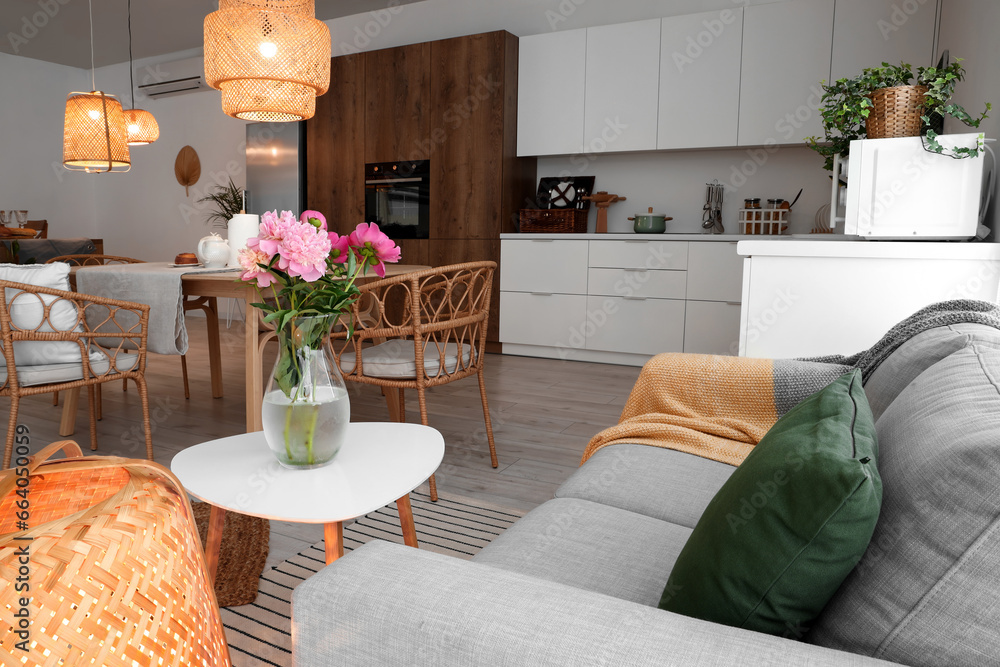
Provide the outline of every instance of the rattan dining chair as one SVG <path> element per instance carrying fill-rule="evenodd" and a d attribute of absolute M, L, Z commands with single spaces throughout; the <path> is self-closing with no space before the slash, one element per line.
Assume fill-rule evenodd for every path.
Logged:
<path fill-rule="evenodd" d="M 11 403 L 3 467 L 9 467 L 15 439 L 20 401 L 23 397 L 84 387 L 88 390 L 91 449 L 97 450 L 96 387 L 105 382 L 131 379 L 137 386 L 142 408 L 147 459 L 152 459 L 153 455 L 147 391 L 145 379 L 147 332 L 149 305 L 0 280 L 4 296 L 0 301 L 0 333 L 6 365 L 0 395 L 10 397 Z"/>
<path fill-rule="evenodd" d="M 492 287 L 496 264 L 490 260 L 445 266 L 418 271 L 365 284 L 360 287 L 361 295 L 351 308 L 356 328 L 350 337 L 347 330 L 335 331 L 330 338 L 333 353 L 345 380 L 382 387 L 393 421 L 405 421 L 404 389 L 416 389 L 422 424 L 428 425 L 425 390 L 474 375 L 478 376 L 481 399 L 492 467 L 498 464 L 484 378 L 485 347 Z M 429 479 L 431 500 L 438 500 L 434 475 Z"/>
<path fill-rule="evenodd" d="M 144 260 L 121 256 L 97 254 L 75 254 L 58 256 L 50 259 L 45 263 L 64 262 L 74 266 L 96 266 L 112 264 L 125 264 L 144 263 Z M 215 297 L 189 297 L 184 300 L 183 307 L 185 312 L 193 310 L 202 310 L 208 318 L 213 316 L 217 318 L 217 306 Z M 190 393 L 186 355 L 182 353 L 181 358 L 182 379 L 185 398 L 190 399 Z"/>

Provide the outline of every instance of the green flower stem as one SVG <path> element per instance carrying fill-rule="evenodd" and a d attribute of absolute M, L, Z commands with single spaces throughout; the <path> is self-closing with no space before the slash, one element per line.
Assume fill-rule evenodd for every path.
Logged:
<path fill-rule="evenodd" d="M 319 404 L 310 406 L 310 417 L 306 432 L 307 463 L 312 464 L 315 462 L 314 451 L 313 447 L 314 441 L 314 436 L 319 414 Z"/>
<path fill-rule="evenodd" d="M 286 451 L 289 461 L 294 461 L 291 449 L 291 434 L 292 410 L 293 406 L 289 405 L 286 410 L 286 414 L 284 432 L 284 436 Z"/>

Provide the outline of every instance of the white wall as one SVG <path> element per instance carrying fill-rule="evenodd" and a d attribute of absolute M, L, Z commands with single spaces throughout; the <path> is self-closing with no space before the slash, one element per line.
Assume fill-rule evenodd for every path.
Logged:
<path fill-rule="evenodd" d="M 995 0 L 945 0 L 943 4 L 939 45 L 940 50 L 948 49 L 953 59 L 957 57 L 965 59 L 966 80 L 957 86 L 955 99 L 972 115 L 978 117 L 987 101 L 993 103 L 991 117 L 982 122 L 980 129 L 989 138 L 1000 138 L 1000 77 L 997 73 L 997 65 L 1000 61 L 1000 42 L 995 34 L 1000 22 L 1000 4 Z M 989 218 L 996 242 L 1000 229 L 1000 209 L 995 195 Z M 949 118 L 946 125 L 947 132 L 969 132 L 967 127 Z M 1000 155 L 1000 146 L 993 142 L 992 149 Z"/>
<path fill-rule="evenodd" d="M 94 175 L 68 171 L 62 167 L 62 144 L 65 104 L 68 93 L 75 91 L 88 91 L 92 88 L 89 72 L 76 68 L 0 53 L 0 198 L 0 209 L 28 209 L 30 219 L 48 219 L 52 235 L 67 237 L 94 237 L 98 235 L 93 184 Z"/>
<path fill-rule="evenodd" d="M 241 188 L 245 183 L 245 122 L 225 115 L 222 111 L 219 91 L 210 90 L 158 99 L 136 98 L 136 106 L 152 113 L 160 126 L 160 139 L 152 145 L 131 147 L 132 167 L 128 173 L 106 175 L 94 181 L 97 225 L 105 241 L 105 252 L 158 261 L 170 260 L 179 252 L 193 252 L 199 239 L 216 230 L 225 238 L 225 229 L 206 225 L 208 205 L 197 203 L 217 184 L 227 184 L 229 175 Z M 186 145 L 192 146 L 198 154 L 201 164 L 201 177 L 188 194 L 175 178 L 174 165 L 177 154 Z M 130 106 L 128 91 L 128 64 L 124 63 L 97 69 L 98 80 L 114 82 L 126 107 Z M 196 55 L 189 51 L 136 63 L 136 71 L 141 73 L 147 63 L 164 61 Z"/>
<path fill-rule="evenodd" d="M 706 184 L 716 179 L 727 186 L 724 197 L 723 222 L 726 233 L 738 233 L 737 211 L 745 198 L 760 197 L 764 205 L 769 198 L 793 199 L 801 187 L 804 192 L 790 215 L 789 233 L 809 233 L 813 226 L 815 213 L 830 199 L 830 179 L 824 170 L 822 157 L 806 147 L 785 147 L 768 152 L 761 148 L 744 149 L 635 153 L 543 158 L 538 159 L 538 176 L 595 175 L 595 190 L 603 190 L 627 197 L 627 201 L 613 204 L 608 210 L 608 232 L 632 232 L 634 224 L 626 219 L 653 206 L 654 212 L 675 218 L 667 223 L 669 232 L 701 233 L 702 208 L 706 200 Z M 588 223 L 589 231 L 595 231 L 597 210 L 591 210 Z"/>

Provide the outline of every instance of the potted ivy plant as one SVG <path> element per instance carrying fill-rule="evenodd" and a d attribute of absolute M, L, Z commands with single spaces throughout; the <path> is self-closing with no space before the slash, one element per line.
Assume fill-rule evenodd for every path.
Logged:
<path fill-rule="evenodd" d="M 825 137 L 809 137 L 806 141 L 812 148 L 825 157 L 825 168 L 832 171 L 834 155 L 846 157 L 852 140 L 890 136 L 922 136 L 925 150 L 957 158 L 974 157 L 984 150 L 981 140 L 975 147 L 944 148 L 938 140 L 945 114 L 954 118 L 976 129 L 992 109 L 989 102 L 978 118 L 971 117 L 961 105 L 952 102 L 955 86 L 964 79 L 965 71 L 959 58 L 954 63 L 939 67 L 918 67 L 915 74 L 910 64 L 891 65 L 885 62 L 879 67 L 867 68 L 857 77 L 840 79 L 830 84 L 824 83 L 820 109 Z M 900 118 L 894 114 L 907 112 L 897 107 L 909 107 L 912 118 Z M 884 130 L 886 124 L 892 127 L 887 135 Z M 873 126 L 879 131 L 872 135 Z M 885 107 L 887 97 L 890 105 Z"/>
<path fill-rule="evenodd" d="M 209 212 L 208 221 L 219 227 L 226 227 L 230 219 L 242 212 L 244 190 L 234 184 L 230 176 L 228 185 L 218 185 L 205 197 L 198 199 L 198 203 L 207 202 L 214 204 L 214 208 Z"/>

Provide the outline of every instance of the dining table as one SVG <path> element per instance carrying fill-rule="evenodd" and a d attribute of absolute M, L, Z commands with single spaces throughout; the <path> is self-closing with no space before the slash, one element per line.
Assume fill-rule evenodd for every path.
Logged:
<path fill-rule="evenodd" d="M 238 271 L 214 272 L 192 272 L 184 272 L 180 278 L 183 297 L 206 298 L 232 298 L 243 302 L 245 317 L 245 328 L 240 346 L 233 340 L 228 340 L 225 347 L 228 351 L 235 346 L 243 348 L 245 363 L 245 392 L 246 432 L 262 431 L 261 404 L 264 389 L 263 380 L 262 358 L 264 345 L 274 334 L 268 330 L 260 331 L 260 310 L 252 305 L 262 300 L 253 283 L 240 280 Z M 221 364 L 222 346 L 216 313 L 209 313 L 208 329 L 209 363 L 214 396 L 221 397 Z M 73 434 L 78 396 L 69 396 L 64 406 L 60 435 L 67 436 Z M 386 278 L 430 268 L 425 265 L 385 264 Z M 362 284 L 379 278 L 373 272 L 358 278 L 357 284 Z"/>

